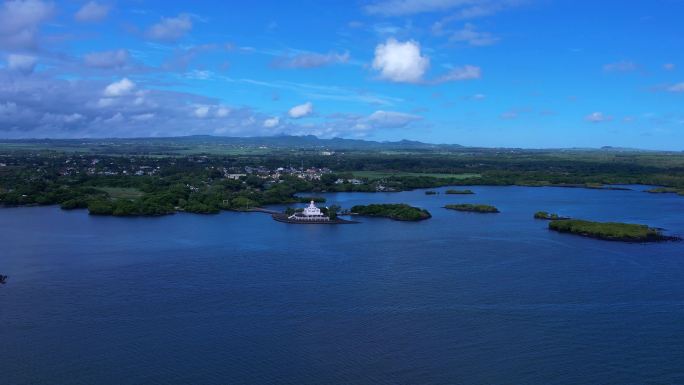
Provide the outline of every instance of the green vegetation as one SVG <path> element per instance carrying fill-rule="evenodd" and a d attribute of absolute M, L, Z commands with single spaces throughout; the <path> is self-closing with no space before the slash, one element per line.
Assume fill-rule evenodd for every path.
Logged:
<path fill-rule="evenodd" d="M 478 204 L 450 204 L 445 206 L 445 208 L 460 211 L 482 213 L 499 213 L 499 211 L 496 207 L 488 205 Z"/>
<path fill-rule="evenodd" d="M 372 204 L 368 205 L 356 205 L 351 208 L 351 212 L 359 215 L 379 217 L 386 217 L 394 220 L 407 221 L 419 221 L 431 218 L 431 214 L 426 210 L 404 204 Z"/>
<path fill-rule="evenodd" d="M 559 216 L 558 214 L 553 213 L 549 213 L 545 211 L 539 211 L 534 214 L 534 218 L 536 219 L 551 220 L 566 220 L 571 218 Z"/>
<path fill-rule="evenodd" d="M 385 179 L 385 178 L 418 177 L 440 178 L 445 179 L 462 179 L 477 178 L 481 175 L 474 173 L 435 173 L 413 172 L 370 171 L 369 171 L 353 171 L 352 173 L 355 178 L 366 178 L 370 180 Z"/>
<path fill-rule="evenodd" d="M 549 223 L 549 229 L 563 233 L 570 233 L 593 238 L 616 241 L 637 242 L 650 242 L 668 240 L 672 240 L 676 238 L 662 235 L 660 230 L 643 225 L 611 222 L 595 222 L 583 220 L 554 220 Z"/>
<path fill-rule="evenodd" d="M 676 188 L 666 187 L 657 187 L 659 188 L 654 188 L 647 190 L 646 191 L 646 192 L 654 194 L 672 193 L 675 194 L 684 195 L 684 190 L 680 190 Z"/>
<path fill-rule="evenodd" d="M 474 194 L 474 192 L 473 191 L 468 189 L 463 190 L 451 189 L 450 189 L 445 192 L 447 194 L 461 195 Z"/>
<path fill-rule="evenodd" d="M 308 203 L 312 201 L 314 201 L 316 203 L 322 203 L 326 202 L 326 198 L 317 196 L 301 196 L 303 197 L 298 197 L 300 203 Z"/>
<path fill-rule="evenodd" d="M 438 193 L 438 192 L 430 190 L 426 191 L 425 190 L 425 195 L 437 195 Z"/>
<path fill-rule="evenodd" d="M 136 199 L 142 197 L 145 193 L 136 188 L 124 187 L 100 187 L 96 189 L 104 192 L 110 197 L 114 199 Z"/>
<path fill-rule="evenodd" d="M 62 140 L 7 140 L 0 142 L 0 206 L 14 206 L 58 204 L 65 209 L 87 209 L 96 215 L 159 215 L 177 212 L 214 213 L 223 210 L 249 210 L 263 205 L 297 203 L 311 198 L 300 197 L 302 193 L 315 196 L 325 192 L 388 192 L 448 186 L 511 185 L 617 189 L 616 184 L 638 184 L 664 186 L 653 191 L 684 194 L 684 153 L 669 152 L 491 149 L 430 145 L 411 142 L 388 144 L 348 140 L 322 141 L 312 137 L 233 138 L 189 137 L 181 138 Z M 448 194 L 473 193 L 468 190 L 448 190 Z M 322 154 L 323 144 L 334 146 L 326 155 Z"/>

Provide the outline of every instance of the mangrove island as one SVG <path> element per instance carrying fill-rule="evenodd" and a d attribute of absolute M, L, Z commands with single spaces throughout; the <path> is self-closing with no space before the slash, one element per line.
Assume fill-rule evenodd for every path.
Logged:
<path fill-rule="evenodd" d="M 566 220 L 570 219 L 570 217 L 560 216 L 557 214 L 553 213 L 549 213 L 545 211 L 539 211 L 534 214 L 534 218 L 536 219 L 551 220 Z"/>
<path fill-rule="evenodd" d="M 445 191 L 446 194 L 459 195 L 475 194 L 474 193 L 473 191 L 468 189 L 462 190 L 452 189 L 450 189 Z"/>
<path fill-rule="evenodd" d="M 431 214 L 427 210 L 407 205 L 408 204 L 372 204 L 368 205 L 356 205 L 351 208 L 351 213 L 358 215 L 376 217 L 384 217 L 401 221 L 418 221 L 431 218 Z"/>
<path fill-rule="evenodd" d="M 680 238 L 663 235 L 661 229 L 652 228 L 646 225 L 624 223 L 612 222 L 597 222 L 582 220 L 554 220 L 549 223 L 549 229 L 555 231 L 563 233 L 569 233 L 599 239 L 615 241 L 632 242 L 654 242 L 672 240 L 677 240 Z"/>
<path fill-rule="evenodd" d="M 450 204 L 443 207 L 448 209 L 460 211 L 482 213 L 498 213 L 500 212 L 496 207 L 488 205 L 478 204 Z"/>

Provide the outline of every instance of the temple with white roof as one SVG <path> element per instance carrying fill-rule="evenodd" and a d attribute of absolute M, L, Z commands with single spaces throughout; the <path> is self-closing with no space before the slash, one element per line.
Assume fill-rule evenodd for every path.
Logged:
<path fill-rule="evenodd" d="M 315 206 L 313 199 L 308 207 L 304 208 L 302 212 L 298 212 L 288 217 L 288 219 L 298 221 L 328 221 L 330 220 L 329 216 L 323 214 L 319 208 Z"/>

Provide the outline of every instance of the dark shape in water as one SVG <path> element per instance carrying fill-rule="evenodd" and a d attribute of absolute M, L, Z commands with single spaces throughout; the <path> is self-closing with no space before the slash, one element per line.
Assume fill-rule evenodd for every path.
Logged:
<path fill-rule="evenodd" d="M 446 190 L 445 194 L 456 195 L 465 195 L 474 194 L 474 192 L 473 191 L 469 189 L 461 190 L 454 189 L 453 189 Z"/>
<path fill-rule="evenodd" d="M 558 214 L 546 212 L 547 211 L 539 211 L 534 214 L 534 218 L 536 219 L 551 220 L 568 220 L 572 218 L 565 216 L 559 216 Z"/>
<path fill-rule="evenodd" d="M 376 217 L 382 217 L 389 218 L 393 220 L 404 221 L 418 221 L 431 218 L 431 214 L 427 210 L 405 204 L 370 204 L 368 205 L 356 205 L 351 208 L 351 212 L 357 215 Z"/>
<path fill-rule="evenodd" d="M 4 275 L 0 275 L 0 284 L 6 284 L 8 277 L 9 276 Z"/>
<path fill-rule="evenodd" d="M 629 242 L 649 242 L 670 241 L 679 240 L 678 237 L 662 235 L 662 229 L 652 228 L 646 225 L 612 222 L 597 222 L 582 220 L 554 220 L 549 223 L 549 229 L 563 233 L 568 233 L 605 240 Z"/>
<path fill-rule="evenodd" d="M 450 204 L 443 207 L 446 207 L 444 208 L 460 211 L 472 212 L 481 213 L 499 213 L 499 210 L 495 207 L 490 205 L 478 204 Z"/>

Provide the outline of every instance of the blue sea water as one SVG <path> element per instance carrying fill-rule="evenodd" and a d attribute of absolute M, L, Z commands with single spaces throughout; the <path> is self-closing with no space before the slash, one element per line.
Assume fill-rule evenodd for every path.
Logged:
<path fill-rule="evenodd" d="M 646 194 L 639 185 L 633 191 L 474 186 L 475 196 L 425 195 L 423 190 L 383 194 L 327 194 L 328 202 L 348 206 L 367 203 L 403 202 L 429 209 L 434 218 L 416 224 L 364 217 L 360 225 L 284 225 L 264 214 L 227 212 L 210 216 L 183 214 L 154 218 L 91 217 L 84 211 L 63 211 L 56 207 L 0 209 L 0 273 L 11 276 L 0 290 L 0 384 L 634 384 L 684 384 L 684 243 L 631 244 L 596 240 L 547 231 L 547 222 L 531 219 L 539 209 L 579 218 L 643 223 L 666 229 L 671 234 L 684 235 L 684 198 L 669 194 Z M 462 213 L 441 208 L 445 203 L 493 203 L 501 214 Z"/>

